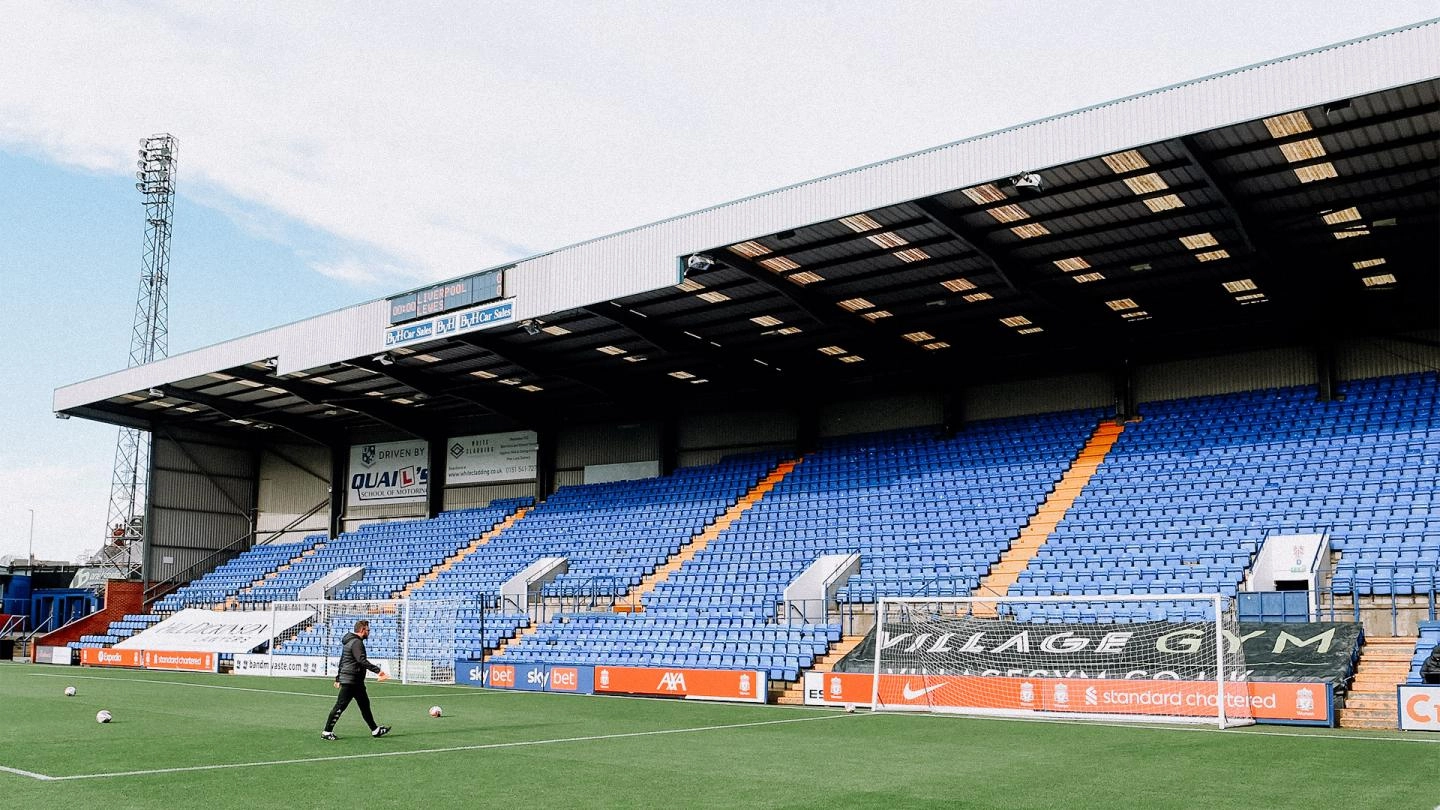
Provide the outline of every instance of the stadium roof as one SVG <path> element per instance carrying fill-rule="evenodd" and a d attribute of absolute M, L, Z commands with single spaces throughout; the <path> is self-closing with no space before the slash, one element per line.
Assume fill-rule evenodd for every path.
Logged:
<path fill-rule="evenodd" d="M 772 192 L 528 259 L 504 271 L 515 317 L 494 327 L 385 350 L 386 301 L 373 302 L 58 390 L 56 411 L 125 425 L 177 424 L 244 432 L 278 428 L 332 445 L 375 433 L 419 435 L 543 426 L 574 418 L 635 417 L 689 407 L 804 404 L 849 390 L 947 389 L 974 382 L 1287 344 L 1322 345 L 1345 337 L 1432 331 L 1440 315 L 1440 23 L 1433 21 L 1070 113 Z M 686 256 L 710 258 L 710 267 L 679 274 Z"/>

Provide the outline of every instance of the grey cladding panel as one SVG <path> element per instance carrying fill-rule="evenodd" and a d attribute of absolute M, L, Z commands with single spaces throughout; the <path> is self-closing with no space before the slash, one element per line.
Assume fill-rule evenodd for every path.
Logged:
<path fill-rule="evenodd" d="M 943 406 L 939 396 L 930 394 L 914 394 L 880 397 L 865 400 L 830 403 L 820 409 L 820 435 L 830 437 L 915 427 L 939 425 L 943 420 Z"/>
<path fill-rule="evenodd" d="M 681 450 L 741 447 L 756 445 L 793 443 L 797 436 L 797 420 L 795 414 L 784 411 L 749 411 L 741 412 L 685 415 L 679 421 L 678 440 Z"/>
<path fill-rule="evenodd" d="M 560 431 L 557 452 L 557 468 L 577 468 L 589 465 L 641 461 L 658 458 L 660 454 L 660 431 L 658 425 L 651 423 L 629 425 L 587 425 L 571 427 Z"/>
<path fill-rule="evenodd" d="M 977 386 L 963 392 L 962 416 L 966 421 L 970 421 L 1109 406 L 1114 404 L 1113 384 L 1107 376 L 1102 374 L 1078 374 L 1043 379 Z"/>
<path fill-rule="evenodd" d="M 1140 403 L 1181 398 L 1224 394 L 1268 388 L 1315 384 L 1317 380 L 1315 356 L 1304 348 L 1291 348 L 1252 352 L 1139 367 L 1134 374 L 1135 400 Z"/>

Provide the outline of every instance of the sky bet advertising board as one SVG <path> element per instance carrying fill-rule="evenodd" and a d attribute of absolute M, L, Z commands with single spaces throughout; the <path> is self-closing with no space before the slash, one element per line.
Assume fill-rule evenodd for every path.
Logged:
<path fill-rule="evenodd" d="M 539 663 L 529 664 L 493 664 L 483 667 L 479 661 L 461 659 L 455 662 L 455 672 L 456 684 L 525 691 L 538 691 L 583 694 L 591 694 L 594 690 L 594 668 L 589 666 L 575 666 Z"/>
<path fill-rule="evenodd" d="M 428 444 L 423 440 L 353 445 L 350 452 L 348 506 L 357 506 L 414 502 L 423 502 L 426 498 L 428 486 Z"/>

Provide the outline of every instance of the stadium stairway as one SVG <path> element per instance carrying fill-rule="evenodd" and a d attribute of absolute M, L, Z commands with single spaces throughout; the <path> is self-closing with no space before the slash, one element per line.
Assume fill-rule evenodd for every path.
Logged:
<path fill-rule="evenodd" d="M 512 644 L 518 644 L 528 636 L 540 629 L 546 623 L 533 621 L 528 624 L 518 627 L 513 635 L 502 639 L 489 653 L 484 655 L 483 660 L 488 661 L 501 657 Z"/>
<path fill-rule="evenodd" d="M 979 584 L 976 594 L 1004 596 L 1021 575 L 1082 492 L 1124 430 L 1123 424 L 1107 420 L 1100 423 L 1079 452 L 1075 461 L 1066 471 L 1051 493 L 1039 507 L 1015 540 Z M 994 615 L 994 605 L 980 605 L 977 610 L 977 615 Z"/>
<path fill-rule="evenodd" d="M 1395 729 L 1398 723 L 1397 704 L 1397 686 L 1406 681 L 1418 637 L 1367 637 L 1362 644 L 1358 667 L 1345 699 L 1345 706 L 1339 711 L 1338 723 L 1341 728 Z"/>
<path fill-rule="evenodd" d="M 240 589 L 239 594 L 248 594 L 263 583 L 272 579 L 304 559 L 313 556 L 326 546 L 326 542 L 321 540 L 286 563 L 269 572 L 246 587 Z M 238 606 L 238 600 L 236 596 L 229 596 L 221 607 L 222 611 L 232 609 Z"/>
<path fill-rule="evenodd" d="M 804 672 L 828 672 L 866 638 L 865 634 L 860 635 L 848 635 L 833 643 L 825 654 L 815 660 L 814 664 L 810 669 L 802 671 L 800 679 L 792 682 L 781 682 L 782 688 L 776 693 L 772 690 L 773 703 L 791 705 L 804 705 Z"/>
<path fill-rule="evenodd" d="M 491 529 L 477 537 L 468 545 L 463 547 L 454 554 L 436 565 L 428 572 L 395 594 L 395 598 L 400 599 L 409 598 L 445 572 L 499 535 L 505 530 L 523 518 L 534 507 L 522 506 Z"/>
<path fill-rule="evenodd" d="M 615 607 L 615 613 L 636 613 L 644 611 L 642 598 L 667 579 L 706 547 L 782 481 L 802 462 L 804 458 L 781 462 L 710 525 L 693 537 L 691 541 L 662 565 L 658 567 L 620 600 Z"/>

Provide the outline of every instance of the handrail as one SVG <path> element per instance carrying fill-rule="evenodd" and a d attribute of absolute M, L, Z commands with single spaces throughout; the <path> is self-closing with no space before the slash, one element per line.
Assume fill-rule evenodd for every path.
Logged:
<path fill-rule="evenodd" d="M 27 617 L 19 614 L 14 614 L 9 617 L 3 626 L 0 626 L 0 636 L 7 635 L 16 630 L 19 626 L 23 625 Z"/>
<path fill-rule="evenodd" d="M 53 614 L 45 619 L 36 629 L 27 636 L 23 637 L 19 642 L 25 644 L 30 644 L 36 636 L 46 629 L 55 618 Z"/>
<path fill-rule="evenodd" d="M 1332 587 L 1316 589 L 1316 615 L 1322 617 L 1328 612 L 1328 620 L 1335 621 L 1338 597 L 1347 597 L 1351 603 L 1349 609 L 1356 623 L 1362 623 L 1362 611 L 1389 611 L 1391 619 L 1391 635 L 1397 635 L 1399 628 L 1399 615 L 1401 610 L 1425 610 L 1429 621 L 1436 621 L 1437 607 L 1437 595 L 1440 595 L 1440 588 L 1409 594 L 1390 593 L 1386 594 L 1362 594 L 1353 592 L 1338 592 Z M 1401 609 L 1399 602 L 1400 596 L 1425 597 L 1427 603 L 1422 606 L 1412 605 Z M 1371 599 L 1371 604 L 1362 608 L 1360 603 L 1362 598 Z"/>
<path fill-rule="evenodd" d="M 187 583 L 195 578 L 197 570 L 203 569 L 202 574 L 218 566 L 213 562 L 222 555 L 230 554 L 232 558 L 239 553 L 233 553 L 236 546 L 255 538 L 256 533 L 248 532 L 204 558 L 162 581 L 155 582 L 145 589 L 142 599 L 143 604 L 147 605 L 159 597 L 159 592 L 173 585 Z M 303 514 L 298 516 L 283 527 L 268 534 L 264 541 L 254 542 L 245 550 L 269 541 L 291 530 L 329 505 L 329 498 L 320 502 Z"/>

